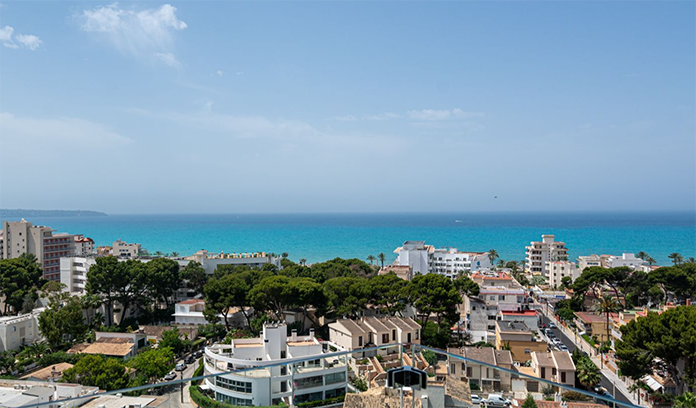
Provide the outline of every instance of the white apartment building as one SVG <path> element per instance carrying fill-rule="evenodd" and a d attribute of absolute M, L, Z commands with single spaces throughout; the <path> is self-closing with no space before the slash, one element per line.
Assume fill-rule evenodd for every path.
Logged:
<path fill-rule="evenodd" d="M 0 317 L 0 352 L 18 349 L 23 346 L 31 344 L 41 339 L 38 327 L 38 316 L 45 309 L 39 308 L 29 313 L 16 316 L 12 316 Z"/>
<path fill-rule="evenodd" d="M 137 243 L 128 243 L 119 239 L 113 243 L 112 248 L 112 254 L 117 257 L 122 258 L 136 258 L 142 249 L 141 245 Z"/>
<path fill-rule="evenodd" d="M 598 255 L 580 256 L 577 258 L 578 262 L 578 268 L 580 273 L 588 267 L 597 266 L 606 268 L 621 267 L 628 267 L 632 269 L 647 272 L 651 271 L 650 270 L 645 261 L 637 257 L 632 253 L 622 253 L 622 256 L 606 255 Z"/>
<path fill-rule="evenodd" d="M 531 242 L 530 246 L 526 246 L 526 265 L 527 271 L 536 274 L 541 274 L 544 270 L 545 263 L 549 261 L 563 260 L 567 260 L 568 254 L 567 249 L 564 242 L 555 241 L 555 235 L 542 235 L 542 241 Z"/>
<path fill-rule="evenodd" d="M 484 324 L 486 330 L 490 332 L 495 330 L 495 322 L 500 311 L 522 311 L 524 299 L 526 295 L 525 290 L 521 288 L 511 288 L 499 286 L 485 286 L 480 289 L 478 298 L 481 302 L 473 302 L 475 298 L 465 297 L 465 311 L 467 315 L 467 328 L 473 330 L 479 331 L 483 329 Z M 482 305 L 485 305 L 485 310 L 480 310 Z M 477 311 L 472 309 L 477 307 Z M 485 318 L 485 323 L 481 319 Z"/>
<path fill-rule="evenodd" d="M 0 407 L 31 407 L 39 404 L 46 403 L 91 395 L 96 395 L 99 391 L 98 387 L 83 386 L 78 384 L 58 383 L 47 384 L 46 382 L 38 381 L 14 380 L 0 379 Z M 84 398 L 66 402 L 61 402 L 57 404 L 45 405 L 45 407 L 58 407 L 69 408 L 81 406 L 91 400 L 91 398 Z"/>
<path fill-rule="evenodd" d="M 66 291 L 74 295 L 81 295 L 85 293 L 87 280 L 87 273 L 92 265 L 96 264 L 96 259 L 93 257 L 74 256 L 72 257 L 64 257 L 60 258 L 60 282 L 66 286 L 65 291 Z"/>
<path fill-rule="evenodd" d="M 430 245 L 426 245 L 424 241 L 406 241 L 402 246 L 395 249 L 394 251 L 397 255 L 397 259 L 394 265 L 411 266 L 413 274 L 438 273 L 452 278 L 463 272 L 473 272 L 492 267 L 487 253 L 483 252 L 461 252 L 454 248 L 441 248 L 437 249 Z"/>
<path fill-rule="evenodd" d="M 208 323 L 203 313 L 205 309 L 205 300 L 193 298 L 180 302 L 175 305 L 174 322 L 177 325 L 204 325 Z M 232 326 L 239 327 L 247 325 L 246 318 L 240 309 L 235 307 L 230 309 L 227 316 L 227 320 Z M 224 324 L 224 315 L 218 314 L 218 323 Z M 248 310 L 246 313 L 253 314 L 253 310 Z"/>
<path fill-rule="evenodd" d="M 219 265 L 223 265 L 246 266 L 252 268 L 260 268 L 267 264 L 272 264 L 280 269 L 280 258 L 271 256 L 263 252 L 245 253 L 210 253 L 205 250 L 201 250 L 184 259 L 190 261 L 195 261 L 201 264 L 208 274 L 212 274 Z"/>
<path fill-rule="evenodd" d="M 575 281 L 580 275 L 580 271 L 574 262 L 566 261 L 546 261 L 544 271 L 544 276 L 548 279 L 548 283 L 550 287 L 555 289 L 560 287 L 562 284 L 562 279 L 565 277 L 571 277 L 572 281 Z"/>
<path fill-rule="evenodd" d="M 79 256 L 89 256 L 94 255 L 95 251 L 95 245 L 94 240 L 88 237 L 84 237 L 83 235 L 74 235 L 74 247 L 75 245 L 74 255 Z"/>
<path fill-rule="evenodd" d="M 3 229 L 0 241 L 2 259 L 11 259 L 16 258 L 26 253 L 34 254 L 43 269 L 44 278 L 54 281 L 60 281 L 59 257 L 74 255 L 74 236 L 69 234 L 61 233 L 54 234 L 54 230 L 45 226 L 35 226 L 30 222 L 23 220 L 16 222 L 3 221 Z"/>
<path fill-rule="evenodd" d="M 291 336 L 287 336 L 287 326 L 282 323 L 264 325 L 261 338 L 245 339 L 233 339 L 230 344 L 216 344 L 205 349 L 204 369 L 206 374 L 216 374 L 236 370 L 246 370 L 208 378 L 204 382 L 214 392 L 216 400 L 239 406 L 260 406 L 275 405 L 283 402 L 288 405 L 337 397 L 345 394 L 347 383 L 347 366 L 345 356 L 331 356 L 324 352 L 322 344 L 315 338 L 312 329 L 308 336 L 298 336 L 294 330 Z M 278 363 L 288 363 L 282 366 L 274 365 Z"/>

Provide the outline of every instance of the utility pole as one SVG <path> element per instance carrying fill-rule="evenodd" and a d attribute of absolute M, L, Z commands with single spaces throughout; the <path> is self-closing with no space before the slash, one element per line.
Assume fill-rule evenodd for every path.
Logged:
<path fill-rule="evenodd" d="M 184 382 L 182 381 L 180 384 L 180 393 L 181 403 L 185 402 L 184 401 Z M 184 372 L 183 369 L 180 373 L 180 379 L 183 380 L 183 377 Z"/>

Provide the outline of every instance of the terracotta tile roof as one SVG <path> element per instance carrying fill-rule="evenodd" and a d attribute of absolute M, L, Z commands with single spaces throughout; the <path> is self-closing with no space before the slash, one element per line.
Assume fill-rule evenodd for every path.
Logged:
<path fill-rule="evenodd" d="M 206 303 L 204 299 L 189 299 L 178 303 L 176 304 L 183 305 L 202 304 Z"/>
<path fill-rule="evenodd" d="M 357 321 L 352 320 L 348 319 L 342 319 L 328 325 L 335 328 L 335 325 L 339 325 L 346 329 L 351 335 L 364 335 L 369 332 L 359 325 Z"/>
<path fill-rule="evenodd" d="M 513 364 L 512 355 L 510 351 L 508 350 L 496 350 L 495 352 L 497 365 L 498 364 L 502 364 L 511 365 Z"/>
<path fill-rule="evenodd" d="M 494 365 L 496 364 L 495 355 L 495 350 L 491 347 L 486 347 L 478 348 L 472 347 L 468 347 L 464 349 L 465 357 L 474 360 L 489 364 Z"/>
<path fill-rule="evenodd" d="M 54 372 L 59 378 L 65 370 L 73 367 L 73 365 L 69 363 L 64 362 L 60 363 L 46 367 L 20 377 L 20 379 L 25 379 L 32 378 L 41 380 L 45 381 L 52 378 Z"/>
<path fill-rule="evenodd" d="M 532 352 L 534 353 L 534 357 L 540 367 L 555 367 L 555 364 L 553 358 L 552 358 L 550 353 L 546 352 Z"/>
<path fill-rule="evenodd" d="M 606 408 L 605 405 L 587 402 L 566 402 L 565 408 Z M 538 408 L 562 408 L 561 402 L 550 401 L 534 400 Z M 517 399 L 517 406 L 521 406 L 523 404 L 524 400 Z"/>

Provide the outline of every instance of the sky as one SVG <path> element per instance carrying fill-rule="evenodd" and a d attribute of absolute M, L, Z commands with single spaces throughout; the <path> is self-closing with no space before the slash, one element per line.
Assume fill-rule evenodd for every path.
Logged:
<path fill-rule="evenodd" d="M 692 2 L 204 2 L 3 1 L 0 14 L 0 208 L 85 209 L 124 214 L 131 213 L 585 211 L 695 210 L 696 204 L 696 3 Z"/>

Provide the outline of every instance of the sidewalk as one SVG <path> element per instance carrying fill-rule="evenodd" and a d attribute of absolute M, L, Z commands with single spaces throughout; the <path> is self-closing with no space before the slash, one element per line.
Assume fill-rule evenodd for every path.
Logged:
<path fill-rule="evenodd" d="M 585 351 L 590 357 L 597 367 L 602 367 L 600 356 L 596 353 L 595 349 L 588 344 L 580 337 L 559 322 L 552 313 L 548 313 L 544 307 L 541 311 L 548 319 L 556 324 L 557 328 L 565 334 L 581 351 Z M 607 368 L 602 368 L 601 372 L 611 383 L 615 385 L 616 389 L 624 395 L 635 405 L 639 405 L 636 395 L 628 390 L 628 385 L 622 380 L 614 372 Z M 606 390 L 611 394 L 614 391 L 610 389 Z"/>

